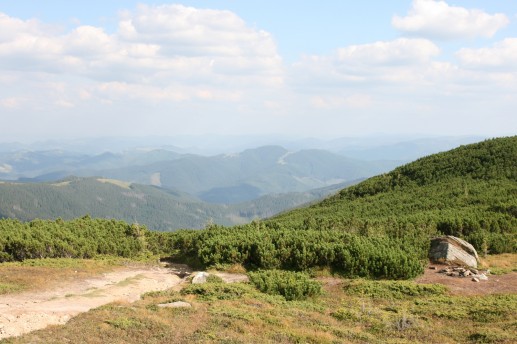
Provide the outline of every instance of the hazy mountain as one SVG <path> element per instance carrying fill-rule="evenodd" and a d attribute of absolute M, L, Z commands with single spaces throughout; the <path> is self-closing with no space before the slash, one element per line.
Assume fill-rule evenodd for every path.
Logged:
<path fill-rule="evenodd" d="M 274 136 L 260 137 L 222 137 L 213 135 L 204 137 L 146 138 L 102 138 L 95 140 L 48 141 L 32 144 L 0 144 L 0 180 L 41 181 L 54 181 L 70 175 L 76 175 L 84 177 L 97 176 L 180 190 L 195 195 L 206 202 L 232 204 L 255 199 L 271 193 L 300 192 L 338 183 L 376 175 L 415 158 L 451 148 L 478 139 L 473 137 L 441 137 L 420 139 L 392 136 L 383 136 L 363 138 L 341 138 L 332 140 L 310 139 L 293 140 Z M 178 148 L 176 143 L 184 147 L 195 142 L 195 138 L 199 139 L 198 146 L 211 145 L 215 151 L 222 149 L 233 153 L 208 156 L 196 154 L 185 154 L 185 152 L 203 150 L 192 146 L 187 149 Z M 287 146 L 271 145 L 237 151 L 237 148 L 270 140 L 280 142 Z M 84 152 L 96 150 L 110 146 L 112 150 L 94 154 Z M 234 147 L 229 147 L 233 139 Z"/>
<path fill-rule="evenodd" d="M 377 143 L 368 147 L 363 144 L 341 144 L 342 148 L 338 149 L 338 153 L 350 157 L 363 160 L 397 160 L 407 162 L 429 155 L 452 149 L 461 145 L 474 143 L 483 140 L 483 137 L 471 136 L 466 137 L 449 137 L 423 138 L 397 142 L 389 142 Z"/>
<path fill-rule="evenodd" d="M 267 146 L 248 150 L 236 154 L 228 154 L 209 157 L 194 155 L 185 155 L 175 160 L 165 161 L 147 165 L 99 171 L 100 175 L 115 179 L 126 180 L 143 184 L 152 184 L 167 188 L 178 189 L 197 196 L 206 201 L 217 203 L 235 203 L 254 199 L 261 196 L 272 193 L 301 192 L 338 183 L 350 181 L 374 175 L 385 171 L 395 166 L 393 162 L 365 162 L 348 158 L 322 150 L 307 150 L 292 152 L 280 146 Z"/>
<path fill-rule="evenodd" d="M 34 179 L 37 181 L 50 181 L 59 179 L 74 173 L 76 171 L 81 170 L 83 175 L 97 175 L 96 171 L 113 168 L 120 168 L 128 166 L 143 165 L 165 160 L 169 161 L 177 158 L 181 156 L 180 154 L 169 150 L 155 149 L 150 150 L 144 149 L 137 149 L 120 153 L 105 152 L 97 155 L 89 155 L 75 152 L 59 150 L 35 151 L 24 150 L 11 152 L 0 153 L 0 179 L 8 180 L 25 179 Z"/>

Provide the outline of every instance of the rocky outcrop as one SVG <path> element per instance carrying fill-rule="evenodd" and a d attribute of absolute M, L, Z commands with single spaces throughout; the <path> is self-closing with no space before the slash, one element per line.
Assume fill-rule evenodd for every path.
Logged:
<path fill-rule="evenodd" d="M 454 264 L 476 268 L 479 258 L 477 253 L 473 246 L 467 242 L 459 238 L 452 236 L 441 236 L 443 237 L 438 237 L 432 240 L 429 253 L 430 260 L 440 263 Z"/>
<path fill-rule="evenodd" d="M 451 277 L 471 277 L 473 282 L 478 282 L 482 280 L 488 280 L 488 277 L 485 275 L 490 273 L 488 269 L 485 273 L 480 273 L 479 270 L 472 268 L 465 268 L 458 266 L 452 267 L 454 266 L 449 266 L 438 271 L 438 273 L 441 273 Z"/>

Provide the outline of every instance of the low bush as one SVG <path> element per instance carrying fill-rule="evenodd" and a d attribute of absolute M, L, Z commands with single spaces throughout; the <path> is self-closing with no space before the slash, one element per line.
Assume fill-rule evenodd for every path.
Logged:
<path fill-rule="evenodd" d="M 276 270 L 268 270 L 266 271 L 251 272 L 248 274 L 252 283 L 262 292 L 272 295 L 282 295 L 287 301 L 296 300 L 303 300 L 309 297 L 321 294 L 321 285 L 317 282 L 311 279 L 307 273 Z"/>
<path fill-rule="evenodd" d="M 245 284 L 237 283 L 232 284 L 212 283 L 207 283 L 203 284 L 192 284 L 188 286 L 181 290 L 181 295 L 196 295 L 201 299 L 206 301 L 221 300 L 229 300 L 238 299 L 244 295 L 248 294 L 253 291 L 251 291 L 249 286 Z"/>

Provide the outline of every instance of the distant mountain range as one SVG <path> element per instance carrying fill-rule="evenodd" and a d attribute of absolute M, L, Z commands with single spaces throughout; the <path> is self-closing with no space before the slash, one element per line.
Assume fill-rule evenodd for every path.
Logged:
<path fill-rule="evenodd" d="M 301 192 L 368 177 L 389 170 L 398 164 L 394 161 L 363 161 L 349 158 L 323 150 L 311 150 L 291 151 L 279 146 L 265 146 L 233 154 L 222 154 L 208 157 L 199 155 L 183 154 L 161 149 L 146 150 L 142 149 L 133 150 L 122 153 L 106 153 L 95 155 L 79 154 L 61 150 L 41 151 L 19 151 L 0 154 L 0 175 L 5 180 L 15 180 L 29 182 L 55 181 L 71 175 L 86 177 L 96 176 L 146 185 L 152 185 L 173 190 L 179 190 L 211 203 L 232 204 L 248 201 L 270 194 Z"/>

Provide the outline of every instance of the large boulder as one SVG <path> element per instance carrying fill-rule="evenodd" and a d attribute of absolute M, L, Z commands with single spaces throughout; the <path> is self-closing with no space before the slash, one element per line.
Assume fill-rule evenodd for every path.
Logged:
<path fill-rule="evenodd" d="M 453 264 L 472 267 L 476 269 L 479 258 L 475 248 L 467 242 L 459 238 L 452 236 L 443 236 L 432 239 L 429 254 L 429 259 L 435 262 Z"/>

